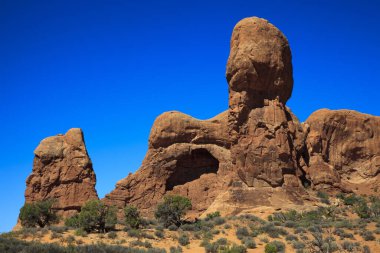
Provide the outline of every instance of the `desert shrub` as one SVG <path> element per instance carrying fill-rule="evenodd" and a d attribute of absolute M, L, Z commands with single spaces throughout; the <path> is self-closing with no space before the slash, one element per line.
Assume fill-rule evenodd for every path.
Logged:
<path fill-rule="evenodd" d="M 289 233 L 286 230 L 280 227 L 277 227 L 272 224 L 274 223 L 269 223 L 260 227 L 259 230 L 261 233 L 265 233 L 269 235 L 269 236 L 273 238 L 277 238 L 281 235 L 286 235 Z"/>
<path fill-rule="evenodd" d="M 297 223 L 293 221 L 286 221 L 284 224 L 285 227 L 289 228 L 293 228 L 297 226 Z"/>
<path fill-rule="evenodd" d="M 210 220 L 216 218 L 216 217 L 220 217 L 220 212 L 219 211 L 215 211 L 217 212 L 209 213 L 206 215 L 206 220 Z"/>
<path fill-rule="evenodd" d="M 343 241 L 341 245 L 343 249 L 349 252 L 353 252 L 355 248 L 355 244 L 351 242 L 347 241 Z"/>
<path fill-rule="evenodd" d="M 247 251 L 247 249 L 242 245 L 235 245 L 235 244 L 231 246 L 219 244 L 218 241 L 213 243 L 206 242 L 201 246 L 205 247 L 205 252 L 208 253 L 246 253 Z"/>
<path fill-rule="evenodd" d="M 374 241 L 375 239 L 375 237 L 371 231 L 366 231 L 368 230 L 361 232 L 360 234 L 366 242 L 367 241 Z"/>
<path fill-rule="evenodd" d="M 60 233 L 66 232 L 68 229 L 66 226 L 49 226 L 49 230 L 53 232 Z"/>
<path fill-rule="evenodd" d="M 236 235 L 238 239 L 242 240 L 244 236 L 245 237 L 249 235 L 249 232 L 247 228 L 245 227 L 239 227 L 236 231 Z"/>
<path fill-rule="evenodd" d="M 364 245 L 363 248 L 363 253 L 371 253 L 371 251 L 369 247 L 370 246 Z"/>
<path fill-rule="evenodd" d="M 173 224 L 178 226 L 176 227 L 179 227 L 182 223 L 182 219 L 183 217 L 186 213 L 192 207 L 191 202 L 188 198 L 182 196 L 176 195 L 169 195 L 164 197 L 164 201 L 157 206 L 155 213 L 155 217 L 167 227 Z"/>
<path fill-rule="evenodd" d="M 298 214 L 296 210 L 290 210 L 286 212 L 278 212 L 274 213 L 268 217 L 268 220 L 273 221 L 278 221 L 282 222 L 289 221 L 296 221 L 300 219 L 301 218 L 299 212 Z"/>
<path fill-rule="evenodd" d="M 55 244 L 44 244 L 33 242 L 26 242 L 14 239 L 6 239 L 0 237 L 0 252 L 5 253 L 163 253 L 167 252 L 163 249 L 155 248 L 148 247 L 148 249 L 125 247 L 116 245 L 94 244 L 75 246 L 72 243 L 70 246 L 66 247 L 59 246 Z M 143 243 L 143 247 L 149 246 L 149 242 L 148 244 Z M 76 242 L 80 245 L 80 240 Z"/>
<path fill-rule="evenodd" d="M 55 239 L 63 237 L 62 236 L 62 235 L 56 232 L 52 231 L 51 236 L 50 234 L 50 239 L 52 240 Z"/>
<path fill-rule="evenodd" d="M 294 249 L 303 249 L 305 248 L 305 244 L 303 242 L 297 241 L 292 241 L 292 245 Z"/>
<path fill-rule="evenodd" d="M 226 229 L 230 229 L 231 227 L 231 225 L 229 224 L 225 224 L 224 227 Z"/>
<path fill-rule="evenodd" d="M 168 230 L 171 231 L 177 231 L 178 229 L 178 227 L 176 225 L 172 224 L 168 226 Z"/>
<path fill-rule="evenodd" d="M 141 221 L 140 214 L 137 208 L 133 206 L 127 205 L 124 207 L 124 211 L 125 223 L 126 225 L 136 229 L 140 227 Z"/>
<path fill-rule="evenodd" d="M 254 240 L 253 239 L 249 237 L 244 237 L 242 241 L 245 247 L 249 249 L 253 249 L 256 248 L 256 244 Z"/>
<path fill-rule="evenodd" d="M 317 251 L 318 252 L 323 252 L 321 253 L 328 252 L 334 252 L 338 250 L 338 247 L 336 243 L 334 241 L 336 240 L 332 237 L 328 236 L 324 237 L 324 236 L 321 229 L 320 231 L 311 233 L 313 237 L 312 244 L 312 245 Z"/>
<path fill-rule="evenodd" d="M 285 252 L 285 244 L 279 241 L 273 241 L 269 243 L 265 246 L 265 253 L 278 253 Z"/>
<path fill-rule="evenodd" d="M 355 212 L 360 218 L 365 219 L 370 217 L 371 215 L 371 211 L 364 198 L 361 198 L 358 202 L 357 200 L 355 207 L 354 205 L 354 210 Z"/>
<path fill-rule="evenodd" d="M 150 242 L 146 241 L 134 240 L 136 241 L 132 241 L 128 244 L 132 247 L 141 247 L 150 248 L 148 249 L 152 248 L 152 246 Z"/>
<path fill-rule="evenodd" d="M 214 224 L 217 225 L 221 225 L 225 223 L 225 219 L 221 217 L 215 217 L 213 220 Z"/>
<path fill-rule="evenodd" d="M 117 238 L 117 233 L 114 231 L 110 231 L 112 232 L 109 232 L 107 236 L 109 237 L 107 238 L 113 239 Z"/>
<path fill-rule="evenodd" d="M 75 243 L 75 237 L 71 235 L 67 236 L 65 239 L 66 243 L 71 244 Z"/>
<path fill-rule="evenodd" d="M 128 236 L 133 237 L 140 237 L 141 233 L 140 230 L 134 229 L 129 229 L 127 232 Z"/>
<path fill-rule="evenodd" d="M 19 218 L 22 226 L 27 227 L 34 227 L 38 226 L 40 227 L 44 227 L 53 223 L 58 222 L 58 217 L 52 207 L 55 200 L 49 199 L 47 200 L 39 201 L 31 203 L 25 203 L 23 207 L 20 210 Z"/>
<path fill-rule="evenodd" d="M 354 206 L 359 200 L 360 202 L 360 197 L 354 194 L 351 194 L 347 196 L 343 196 L 343 198 L 342 198 L 345 205 Z"/>
<path fill-rule="evenodd" d="M 157 238 L 164 238 L 165 235 L 163 231 L 159 230 L 156 230 L 155 233 L 154 233 Z"/>
<path fill-rule="evenodd" d="M 227 247 L 221 252 L 226 253 L 246 253 L 247 251 L 246 247 L 242 245 L 235 245 L 234 243 L 234 245 Z"/>
<path fill-rule="evenodd" d="M 80 227 L 79 214 L 76 214 L 70 217 L 65 220 L 65 226 L 73 228 L 78 228 Z"/>
<path fill-rule="evenodd" d="M 294 230 L 296 234 L 303 233 L 307 232 L 306 231 L 305 229 L 301 227 L 298 227 Z"/>
<path fill-rule="evenodd" d="M 288 234 L 290 235 L 288 235 L 284 238 L 288 241 L 298 241 L 298 237 L 294 235 Z"/>
<path fill-rule="evenodd" d="M 87 232 L 97 231 L 102 232 L 106 232 L 112 230 L 115 226 L 117 222 L 116 209 L 115 207 L 111 207 L 107 206 L 98 200 L 90 200 L 82 207 L 78 217 L 72 218 L 74 219 L 66 224 L 73 223 L 77 222 L 77 227 L 81 227 L 83 229 Z"/>
<path fill-rule="evenodd" d="M 155 239 L 155 237 L 153 235 L 146 232 L 142 232 L 144 233 L 141 233 L 141 235 L 143 238 L 150 239 Z"/>
<path fill-rule="evenodd" d="M 185 246 L 189 244 L 190 242 L 189 237 L 187 235 L 183 234 L 179 236 L 178 241 L 180 245 Z"/>
<path fill-rule="evenodd" d="M 198 231 L 201 229 L 196 225 L 198 224 L 183 224 L 180 228 L 184 231 Z"/>
<path fill-rule="evenodd" d="M 77 229 L 75 231 L 75 235 L 78 236 L 86 237 L 87 236 L 87 232 L 82 228 Z"/>
<path fill-rule="evenodd" d="M 176 247 L 172 246 L 169 251 L 171 252 L 169 253 L 182 253 L 183 252 L 181 247 L 179 246 Z"/>
<path fill-rule="evenodd" d="M 371 196 L 370 199 L 370 212 L 372 217 L 380 217 L 380 197 Z"/>

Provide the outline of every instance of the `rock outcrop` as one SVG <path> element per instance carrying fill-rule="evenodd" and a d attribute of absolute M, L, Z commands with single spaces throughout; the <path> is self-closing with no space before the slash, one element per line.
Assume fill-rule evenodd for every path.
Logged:
<path fill-rule="evenodd" d="M 228 61 L 226 74 L 229 85 L 229 132 L 234 141 L 231 149 L 232 161 L 242 180 L 249 186 L 276 186 L 300 187 L 302 182 L 298 179 L 305 174 L 300 164 L 304 164 L 302 154 L 305 149 L 304 144 L 305 136 L 301 125 L 298 120 L 285 105 L 286 101 L 290 98 L 293 86 L 291 54 L 288 42 L 284 35 L 275 27 L 266 20 L 257 18 L 245 18 L 235 26 L 231 40 L 231 49 Z"/>
<path fill-rule="evenodd" d="M 201 212 L 207 209 L 211 204 L 221 189 L 226 189 L 232 179 L 231 174 L 230 142 L 227 130 L 227 112 L 222 113 L 211 119 L 202 121 L 182 113 L 173 111 L 162 114 L 154 122 L 149 139 L 149 148 L 141 167 L 137 172 L 118 182 L 115 189 L 104 198 L 105 204 L 116 205 L 121 208 L 128 204 L 132 204 L 139 207 L 141 211 L 148 213 L 163 197 L 167 193 L 173 193 L 187 196 L 192 200 L 194 212 Z"/>
<path fill-rule="evenodd" d="M 243 19 L 234 27 L 226 72 L 229 90 L 229 109 L 208 120 L 198 120 L 188 115 L 175 111 L 163 113 L 155 121 L 150 133 L 148 151 L 139 170 L 118 182 L 114 190 L 102 200 L 109 205 L 115 205 L 121 210 L 127 203 L 138 207 L 144 215 L 152 215 L 152 210 L 165 194 L 180 194 L 191 199 L 193 206 L 191 215 L 196 216 L 217 210 L 224 214 L 233 214 L 264 206 L 301 208 L 305 202 L 314 201 L 304 186 L 311 186 L 314 190 L 335 191 L 356 191 L 360 193 L 374 193 L 380 186 L 380 118 L 346 110 L 337 111 L 319 110 L 313 114 L 302 124 L 286 105 L 292 93 L 293 83 L 291 53 L 288 41 L 281 31 L 264 19 L 254 18 Z M 95 175 L 83 141 L 83 135 L 80 129 L 72 129 L 65 135 L 51 137 L 43 140 L 36 150 L 33 171 L 27 180 L 26 202 L 52 198 L 58 199 L 56 207 L 65 217 L 76 212 L 86 200 L 98 197 L 95 190 Z"/>
<path fill-rule="evenodd" d="M 89 199 L 99 199 L 95 190 L 96 178 L 92 167 L 92 163 L 88 155 L 84 141 L 82 130 L 77 128 L 72 128 L 64 135 L 59 135 L 43 139 L 34 152 L 35 156 L 33 164 L 33 170 L 26 181 L 25 199 L 27 203 L 49 199 L 53 199 L 56 201 L 53 207 L 57 210 L 59 215 L 66 217 L 70 216 L 80 210 L 81 206 Z"/>
<path fill-rule="evenodd" d="M 338 190 L 362 192 L 367 194 L 374 193 L 375 189 L 380 187 L 380 117 L 378 117 L 349 110 L 331 110 L 323 109 L 315 112 L 306 120 L 305 129 L 309 132 L 307 138 L 307 146 L 310 157 L 310 166 L 308 170 L 310 178 L 316 189 Z"/>
<path fill-rule="evenodd" d="M 272 203 L 271 198 L 276 196 L 285 202 L 302 204 L 301 196 L 304 192 L 301 179 L 306 179 L 302 166 L 306 165 L 302 155 L 306 149 L 303 128 L 297 119 L 285 105 L 291 94 L 293 85 L 290 47 L 284 35 L 266 20 L 258 18 L 247 18 L 237 24 L 232 35 L 230 56 L 228 61 L 226 74 L 229 85 L 229 109 L 212 119 L 201 121 L 179 112 L 170 112 L 162 114 L 155 121 L 150 134 L 148 152 L 141 167 L 137 172 L 118 182 L 115 189 L 103 199 L 108 205 L 116 204 L 120 209 L 127 204 L 135 205 L 148 215 L 165 194 L 177 193 L 188 197 L 192 200 L 194 214 L 198 215 L 210 208 L 227 210 L 231 213 L 236 212 L 235 206 L 252 206 Z"/>

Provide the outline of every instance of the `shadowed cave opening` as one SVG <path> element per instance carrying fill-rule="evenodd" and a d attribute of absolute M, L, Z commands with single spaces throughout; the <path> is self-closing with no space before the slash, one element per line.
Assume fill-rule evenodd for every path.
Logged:
<path fill-rule="evenodd" d="M 173 172 L 167 180 L 166 185 L 166 190 L 172 190 L 175 186 L 184 184 L 195 180 L 201 177 L 201 175 L 206 174 L 212 173 L 216 174 L 218 170 L 219 166 L 219 161 L 213 156 L 205 149 L 196 149 L 187 154 L 183 155 L 178 159 L 175 167 Z"/>

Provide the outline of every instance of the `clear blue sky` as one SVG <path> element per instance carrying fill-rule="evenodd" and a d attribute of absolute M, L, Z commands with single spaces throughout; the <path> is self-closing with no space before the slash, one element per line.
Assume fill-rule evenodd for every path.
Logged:
<path fill-rule="evenodd" d="M 204 1 L 144 1 L 110 0 L 72 1 L 68 0 L 42 1 L 0 0 L 0 131 L 1 135 L 0 156 L 0 231 L 9 231 L 16 222 L 18 212 L 24 201 L 25 180 L 32 169 L 33 151 L 43 138 L 65 132 L 72 127 L 79 127 L 84 130 L 86 143 L 97 175 L 97 188 L 100 198 L 112 190 L 116 182 L 137 169 L 145 155 L 150 128 L 156 116 L 167 110 L 178 110 L 201 119 L 209 118 L 227 109 L 228 90 L 225 78 L 225 67 L 229 51 L 229 41 L 233 27 L 240 19 L 250 16 L 264 17 L 282 30 L 289 40 L 292 49 L 295 81 L 293 94 L 288 104 L 302 122 L 314 111 L 320 108 L 342 109 L 347 108 L 380 116 L 379 93 L 380 25 L 378 1 L 307 1 Z"/>

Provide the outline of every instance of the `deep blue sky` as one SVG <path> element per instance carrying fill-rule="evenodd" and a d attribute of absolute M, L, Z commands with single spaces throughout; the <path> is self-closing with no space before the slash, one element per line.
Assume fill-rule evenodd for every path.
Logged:
<path fill-rule="evenodd" d="M 292 49 L 295 81 L 293 94 L 288 104 L 302 122 L 314 111 L 320 108 L 342 109 L 347 108 L 380 116 L 379 93 L 380 25 L 378 1 L 243 1 L 237 0 L 231 1 L 129 1 L 125 0 L 57 1 L 38 1 L 0 0 L 0 131 L 1 135 L 0 156 L 0 218 L 0 231 L 8 231 L 15 223 L 24 200 L 25 180 L 32 169 L 33 151 L 43 138 L 65 132 L 71 127 L 79 127 L 84 130 L 86 143 L 97 175 L 97 190 L 101 197 L 113 189 L 116 182 L 138 168 L 145 154 L 150 128 L 156 116 L 167 110 L 178 110 L 201 119 L 209 118 L 227 109 L 228 92 L 225 77 L 225 67 L 229 51 L 229 41 L 233 27 L 240 19 L 250 16 L 264 17 L 282 30 L 289 40 Z"/>

